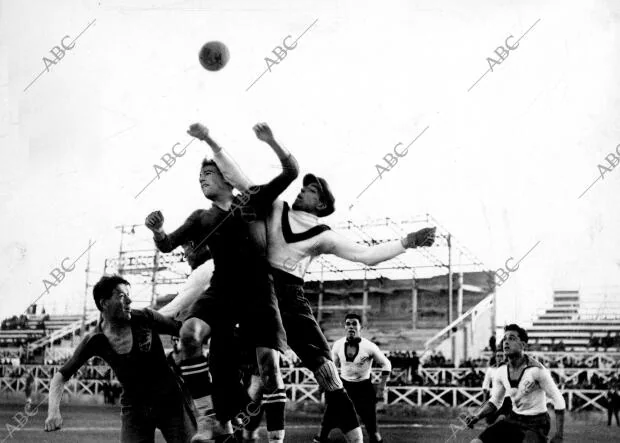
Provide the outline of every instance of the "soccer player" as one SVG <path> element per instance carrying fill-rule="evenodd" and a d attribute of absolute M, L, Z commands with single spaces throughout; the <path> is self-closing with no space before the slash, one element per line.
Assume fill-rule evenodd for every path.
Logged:
<path fill-rule="evenodd" d="M 243 338 L 253 344 L 265 394 L 265 411 L 270 442 L 282 442 L 284 437 L 284 407 L 286 400 L 283 381 L 279 369 L 279 351 L 285 351 L 285 335 L 267 260 L 265 220 L 274 200 L 298 175 L 297 162 L 289 152 L 277 143 L 270 128 L 265 124 L 258 124 L 254 128 L 257 138 L 269 145 L 279 158 L 284 171 L 267 184 L 250 188 L 240 195 L 234 196 L 232 186 L 225 180 L 214 161 L 203 161 L 200 178 L 203 193 L 213 204 L 209 210 L 197 210 L 174 232 L 167 234 L 163 229 L 163 216 L 158 210 L 147 217 L 146 224 L 153 232 L 156 245 L 161 252 L 169 252 L 191 240 L 198 247 L 206 244 L 211 252 L 215 267 L 210 287 L 191 307 L 181 330 L 181 348 L 183 376 L 201 413 L 198 421 L 207 416 L 207 422 L 196 436 L 194 441 L 208 441 L 213 435 L 209 431 L 214 413 L 223 428 L 218 430 L 225 437 L 233 432 L 230 420 L 237 411 L 233 393 L 238 385 L 238 350 L 234 345 L 234 326 L 239 322 Z M 192 124 L 188 133 L 210 145 L 214 149 L 221 149 L 203 124 Z M 209 383 L 206 363 L 202 354 L 202 342 L 211 336 L 209 367 L 214 383 Z"/>
<path fill-rule="evenodd" d="M 489 400 L 494 377 L 498 369 L 503 362 L 503 354 L 500 354 L 504 344 L 500 341 L 499 350 L 495 348 L 494 354 L 486 371 L 482 386 L 483 391 L 485 395 L 485 401 Z M 502 405 L 496 412 L 485 417 L 487 424 L 490 425 L 494 423 L 498 418 L 507 416 L 510 412 L 512 408 L 510 397 L 505 397 Z"/>
<path fill-rule="evenodd" d="M 606 402 L 606 406 L 608 413 L 608 426 L 611 426 L 612 420 L 612 416 L 615 416 L 616 422 L 619 427 L 620 425 L 620 421 L 618 413 L 620 409 L 620 396 L 617 389 L 615 385 L 611 384 L 608 391 L 605 396 Z"/>
<path fill-rule="evenodd" d="M 121 421 L 121 442 L 154 442 L 155 428 L 160 429 L 167 442 L 189 442 L 196 430 L 191 410 L 181 391 L 178 380 L 166 360 L 159 334 L 178 335 L 181 323 L 150 310 L 130 310 L 129 283 L 119 276 L 103 276 L 94 287 L 93 294 L 96 306 L 101 312 L 102 320 L 93 332 L 84 337 L 72 356 L 52 379 L 49 392 L 48 416 L 45 422 L 45 431 L 55 431 L 61 428 L 60 403 L 65 383 L 93 356 L 99 356 L 109 364 L 123 387 Z"/>
<path fill-rule="evenodd" d="M 361 336 L 362 320 L 358 314 L 350 313 L 345 316 L 344 327 L 347 335 L 333 344 L 332 352 L 334 363 L 341 368 L 341 377 L 345 388 L 354 405 L 355 409 L 359 415 L 367 430 L 371 443 L 378 443 L 383 441 L 378 428 L 376 414 L 376 403 L 378 398 L 383 398 L 386 384 L 392 369 L 390 362 L 380 350 L 377 345 Z M 313 440 L 317 443 L 327 442 L 329 434 L 336 420 L 337 411 L 331 410 L 330 414 L 326 413 L 323 418 L 320 434 Z M 371 379 L 371 369 L 374 361 L 381 369 L 381 378 L 376 394 Z"/>
<path fill-rule="evenodd" d="M 331 230 L 329 226 L 320 223 L 320 219 L 335 212 L 335 199 L 325 179 L 308 173 L 303 180 L 303 186 L 292 207 L 282 200 L 276 200 L 267 219 L 268 245 L 268 258 L 272 269 L 277 297 L 289 347 L 299 356 L 304 366 L 311 370 L 326 396 L 327 410 L 333 409 L 338 412 L 338 424 L 348 443 L 362 443 L 362 434 L 354 407 L 344 388 L 331 357 L 331 350 L 313 314 L 309 303 L 304 294 L 303 288 L 305 272 L 313 259 L 320 254 L 333 254 L 341 258 L 370 265 L 374 265 L 402 254 L 408 248 L 431 246 L 434 242 L 435 228 L 427 228 L 408 234 L 405 238 L 367 247 L 362 246 Z M 241 191 L 250 190 L 253 184 L 223 149 L 212 146 L 215 161 L 228 181 Z"/>
<path fill-rule="evenodd" d="M 494 377 L 491 398 L 477 413 L 466 417 L 465 421 L 471 427 L 481 419 L 495 412 L 501 405 L 506 394 L 511 398 L 513 409 L 506 418 L 500 419 L 483 431 L 477 439 L 472 440 L 472 443 L 485 442 L 546 442 L 550 427 L 550 419 L 547 409 L 547 396 L 551 400 L 554 406 L 556 418 L 556 432 L 551 442 L 559 442 L 563 440 L 565 401 L 547 369 L 539 362 L 524 353 L 528 339 L 527 331 L 515 324 L 509 324 L 504 329 L 503 350 L 508 361 L 499 367 Z"/>

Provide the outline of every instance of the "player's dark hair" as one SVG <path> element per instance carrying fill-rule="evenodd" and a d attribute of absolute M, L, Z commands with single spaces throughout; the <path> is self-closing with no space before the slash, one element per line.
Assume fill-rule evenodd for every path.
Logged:
<path fill-rule="evenodd" d="M 226 183 L 232 187 L 234 187 L 233 184 L 228 181 L 224 176 L 222 172 L 215 161 L 212 159 L 203 158 L 201 165 L 201 173 L 203 168 L 208 167 L 212 167 L 217 170 L 217 171 L 222 178 L 223 178 L 225 183 Z"/>
<path fill-rule="evenodd" d="M 363 324 L 362 319 L 360 315 L 355 313 L 349 313 L 345 315 L 345 317 L 344 321 L 346 321 L 348 319 L 357 319 L 361 326 Z"/>
<path fill-rule="evenodd" d="M 101 303 L 102 301 L 111 297 L 114 289 L 121 284 L 130 285 L 130 283 L 118 275 L 112 275 L 110 276 L 103 276 L 95 285 L 93 289 L 93 297 L 98 310 L 102 311 Z"/>
<path fill-rule="evenodd" d="M 506 326 L 505 325 L 504 331 L 506 332 L 510 331 L 514 331 L 518 333 L 519 339 L 525 343 L 527 343 L 529 338 L 527 333 L 525 329 L 522 328 L 516 324 L 510 324 Z"/>
<path fill-rule="evenodd" d="M 212 159 L 203 158 L 201 165 L 201 171 L 204 167 L 211 166 L 215 168 L 219 171 L 221 172 L 215 161 Z"/>

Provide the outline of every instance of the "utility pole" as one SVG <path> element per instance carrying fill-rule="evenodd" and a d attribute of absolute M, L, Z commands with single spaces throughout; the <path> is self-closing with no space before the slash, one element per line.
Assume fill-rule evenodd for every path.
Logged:
<path fill-rule="evenodd" d="M 452 247 L 451 234 L 448 234 L 447 238 L 448 250 L 448 304 L 449 302 L 448 311 L 448 325 L 451 325 L 454 320 L 453 315 L 453 281 L 452 258 Z M 455 356 L 456 358 L 456 336 L 451 330 L 448 332 L 451 337 L 451 347 L 452 361 L 456 366 Z"/>
<path fill-rule="evenodd" d="M 154 262 L 152 272 L 152 282 L 151 303 L 151 307 L 155 308 L 156 298 L 157 274 L 159 265 L 159 256 L 160 252 L 156 247 L 155 249 Z"/>
<path fill-rule="evenodd" d="M 412 323 L 414 331 L 417 327 L 418 301 L 418 290 L 415 275 L 415 269 L 413 269 L 412 276 Z"/>
<path fill-rule="evenodd" d="M 87 305 L 88 296 L 89 282 L 90 265 L 91 257 L 91 250 L 89 247 L 88 251 L 86 268 L 85 273 L 85 290 L 83 306 L 83 312 L 81 330 L 81 335 L 80 333 L 81 340 L 84 336 L 86 319 Z M 91 244 L 91 240 L 89 240 L 89 244 Z"/>

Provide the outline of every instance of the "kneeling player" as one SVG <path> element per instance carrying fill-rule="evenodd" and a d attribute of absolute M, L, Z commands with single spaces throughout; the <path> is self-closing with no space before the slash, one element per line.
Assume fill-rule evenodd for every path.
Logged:
<path fill-rule="evenodd" d="M 558 442 L 563 440 L 565 402 L 550 373 L 542 364 L 524 353 L 528 338 L 527 332 L 516 324 L 506 325 L 503 343 L 504 353 L 508 361 L 499 367 L 494 377 L 491 398 L 477 413 L 466 418 L 467 423 L 471 428 L 479 420 L 495 412 L 502 402 L 506 394 L 511 398 L 513 409 L 507 417 L 500 419 L 481 433 L 478 439 L 474 439 L 471 443 L 486 442 L 546 442 L 550 427 L 550 419 L 547 409 L 547 395 L 553 403 L 556 416 L 556 433 L 551 442 Z"/>

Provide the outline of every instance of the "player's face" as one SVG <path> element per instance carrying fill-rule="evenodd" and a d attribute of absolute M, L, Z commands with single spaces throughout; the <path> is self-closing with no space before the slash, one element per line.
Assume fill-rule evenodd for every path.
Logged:
<path fill-rule="evenodd" d="M 520 354 L 524 351 L 525 344 L 520 340 L 518 333 L 515 331 L 507 331 L 504 336 L 503 343 L 503 347 L 504 355 L 508 356 Z"/>
<path fill-rule="evenodd" d="M 201 170 L 199 179 L 202 191 L 206 198 L 212 200 L 226 193 L 231 191 L 230 187 L 226 182 L 218 169 L 211 165 L 209 165 L 202 168 Z"/>
<path fill-rule="evenodd" d="M 120 284 L 112 291 L 112 296 L 105 300 L 103 306 L 108 316 L 112 319 L 119 321 L 125 321 L 130 320 L 131 316 L 130 305 L 132 301 L 129 297 L 129 286 L 124 284 Z"/>
<path fill-rule="evenodd" d="M 296 210 L 299 210 L 311 213 L 315 213 L 324 207 L 324 205 L 321 201 L 319 188 L 317 184 L 313 183 L 303 187 L 294 202 L 292 208 Z"/>
<path fill-rule="evenodd" d="M 360 336 L 361 329 L 361 325 L 358 319 L 353 318 L 349 318 L 345 320 L 345 330 L 349 338 L 355 338 Z"/>

